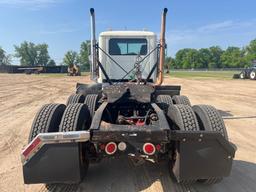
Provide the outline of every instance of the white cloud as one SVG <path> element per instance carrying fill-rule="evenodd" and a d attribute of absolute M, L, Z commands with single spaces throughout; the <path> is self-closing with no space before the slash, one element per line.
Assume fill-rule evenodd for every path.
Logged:
<path fill-rule="evenodd" d="M 199 27 L 197 30 L 200 32 L 211 32 L 215 31 L 228 29 L 234 26 L 235 23 L 232 21 L 223 21 L 225 22 L 221 22 L 207 25 Z"/>
<path fill-rule="evenodd" d="M 55 0 L 0 0 L 0 5 L 5 5 L 15 7 L 25 7 L 29 9 L 35 9 L 44 8 L 55 4 L 61 1 Z"/>

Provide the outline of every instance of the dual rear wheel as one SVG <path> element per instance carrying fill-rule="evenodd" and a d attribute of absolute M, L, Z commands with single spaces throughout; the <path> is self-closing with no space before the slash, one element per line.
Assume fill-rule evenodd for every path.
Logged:
<path fill-rule="evenodd" d="M 29 139 L 30 143 L 39 133 L 56 132 L 78 131 L 83 130 L 87 130 L 90 128 L 91 120 L 91 115 L 94 108 L 92 107 L 94 103 L 87 102 L 87 104 L 84 103 L 70 103 L 67 107 L 62 104 L 48 104 L 43 106 L 39 111 L 36 116 L 32 125 L 30 134 Z M 84 144 L 79 145 L 80 157 L 81 174 L 83 177 L 86 173 L 88 166 L 88 159 L 86 153 L 87 153 L 86 148 L 86 143 L 82 143 Z M 47 188 L 52 189 L 56 189 L 60 190 L 64 187 L 68 187 L 61 184 L 51 184 L 46 186 Z M 74 97 L 78 100 L 75 101 L 79 101 L 78 97 Z"/>
<path fill-rule="evenodd" d="M 171 129 L 175 130 L 190 131 L 211 131 L 220 132 L 227 141 L 228 137 L 225 125 L 223 120 L 217 109 L 212 106 L 206 105 L 196 105 L 192 107 L 190 102 L 187 97 L 174 96 L 176 97 L 172 99 L 173 103 L 171 105 L 169 101 L 164 104 L 168 107 L 166 115 L 170 122 Z M 212 184 L 220 182 L 223 178 L 214 177 L 214 178 L 198 180 L 201 182 L 208 184 Z M 178 154 L 174 150 L 174 154 L 172 155 L 173 159 L 171 159 L 171 171 L 175 163 L 175 159 Z M 190 184 L 196 182 L 197 180 L 194 179 L 190 180 L 186 180 L 180 182 L 186 184 Z M 164 103 L 166 100 L 166 98 L 161 100 Z M 168 99 L 172 98 L 169 95 Z M 160 107 L 165 105 L 161 104 Z M 166 107 L 165 110 L 166 112 Z"/>
<path fill-rule="evenodd" d="M 89 129 L 93 115 L 97 107 L 98 99 L 98 95 L 87 95 L 83 100 L 83 96 L 79 95 L 75 95 L 68 99 L 68 106 L 61 104 L 49 104 L 42 107 L 37 114 L 32 125 L 31 132 L 29 138 L 29 142 L 33 140 L 39 133 L 54 132 L 62 131 L 60 132 L 85 130 Z M 179 96 L 171 97 L 167 95 L 157 97 L 157 101 L 160 107 L 163 108 L 167 116 L 171 121 L 171 128 L 173 129 L 185 131 L 197 131 L 202 130 L 219 132 L 228 140 L 227 132 L 223 121 L 219 113 L 214 107 L 206 105 L 196 105 L 192 107 L 187 97 L 183 96 Z M 81 167 L 82 175 L 85 175 L 88 165 L 88 161 L 84 152 L 86 150 L 80 150 L 82 169 Z M 210 184 L 219 182 L 223 178 L 213 178 L 209 179 L 199 180 L 205 183 Z M 191 184 L 197 180 L 180 181 L 185 184 Z M 173 166 L 175 163 L 175 159 L 171 159 Z M 84 149 L 82 145 L 79 148 Z"/>
<path fill-rule="evenodd" d="M 214 107 L 206 105 L 196 105 L 192 107 L 191 107 L 187 105 L 174 105 L 169 107 L 167 115 L 171 119 L 172 123 L 172 129 L 180 130 L 185 131 L 213 131 L 218 132 L 222 134 L 224 138 L 228 140 L 227 132 L 222 118 L 221 117 L 219 113 Z M 206 184 L 214 184 L 219 182 L 223 179 L 221 178 L 216 177 L 208 179 L 202 179 L 198 181 L 205 183 Z M 181 181 L 181 183 L 190 184 L 195 182 L 198 180 L 190 180 L 188 181 L 184 180 L 186 181 Z M 173 164 L 175 163 L 174 161 Z"/>
<path fill-rule="evenodd" d="M 29 143 L 40 133 L 55 132 L 61 131 L 62 132 L 69 131 L 88 130 L 90 127 L 91 119 L 94 113 L 97 108 L 97 95 L 89 95 L 85 98 L 82 94 L 75 94 L 70 96 L 67 102 L 67 107 L 63 104 L 47 104 L 42 107 L 41 108 L 36 115 L 32 124 L 32 125 L 29 137 Z"/>
<path fill-rule="evenodd" d="M 40 133 L 57 132 L 74 131 L 85 130 L 89 129 L 88 121 L 90 114 L 88 108 L 86 104 L 82 104 L 76 103 L 78 104 L 70 104 L 70 105 L 66 107 L 65 105 L 61 104 L 49 104 L 45 105 L 40 109 L 35 117 L 32 125 L 30 134 L 29 138 L 29 142 L 30 142 Z"/>
<path fill-rule="evenodd" d="M 181 104 L 191 106 L 191 103 L 188 97 L 186 96 L 180 95 L 176 95 L 172 97 L 169 95 L 158 95 L 156 99 L 156 102 L 161 109 L 166 113 L 167 113 L 169 106 L 171 106 L 175 104 Z"/>

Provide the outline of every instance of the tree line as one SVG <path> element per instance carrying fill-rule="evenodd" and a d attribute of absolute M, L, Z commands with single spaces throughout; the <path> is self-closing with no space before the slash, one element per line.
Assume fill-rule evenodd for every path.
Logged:
<path fill-rule="evenodd" d="M 5 50 L 3 50 L 0 46 L 0 65 L 11 65 L 12 63 L 12 58 L 15 57 L 19 59 L 21 67 L 22 66 L 26 66 L 30 67 L 37 66 L 56 66 L 56 62 L 50 56 L 48 50 L 48 45 L 44 43 L 42 44 L 35 44 L 31 42 L 24 41 L 24 42 L 19 45 L 20 46 L 14 45 L 15 53 L 14 55 L 7 54 Z M 89 67 L 88 51 L 88 47 L 89 43 L 87 40 L 86 42 L 82 42 L 80 48 L 80 52 L 73 51 L 71 50 L 66 53 L 61 64 L 67 65 L 70 66 L 75 64 L 80 66 L 82 70 L 89 70 L 90 66 Z"/>
<path fill-rule="evenodd" d="M 221 49 L 219 46 L 215 46 L 208 48 L 196 49 L 192 49 L 188 48 L 179 50 L 176 54 L 175 58 L 167 57 L 166 60 L 166 68 L 168 69 L 172 68 L 177 69 L 198 69 L 202 68 L 206 69 L 221 68 L 242 68 L 250 66 L 253 60 L 256 60 L 256 39 L 250 42 L 249 45 L 243 48 L 235 47 L 229 47 L 225 50 Z"/>
<path fill-rule="evenodd" d="M 250 42 L 249 45 L 243 48 L 235 47 L 228 47 L 225 51 L 218 46 L 214 46 L 209 48 L 195 49 L 187 48 L 179 50 L 176 54 L 175 58 L 169 57 L 166 58 L 165 67 L 168 69 L 172 68 L 177 69 L 196 69 L 205 68 L 209 69 L 218 68 L 243 68 L 251 65 L 252 61 L 256 59 L 256 39 Z M 48 48 L 48 44 L 34 44 L 34 43 L 25 41 L 18 46 L 16 45 L 14 46 L 15 50 L 15 54 L 12 56 L 8 54 L 0 47 L 0 65 L 8 65 L 12 64 L 12 57 L 19 58 L 21 66 L 55 66 L 56 62 L 49 55 Z M 68 51 L 64 56 L 64 58 L 61 64 L 68 65 L 73 65 L 75 64 L 80 66 L 82 70 L 89 70 L 90 67 L 88 57 L 89 40 L 81 43 L 79 52 L 73 51 Z"/>

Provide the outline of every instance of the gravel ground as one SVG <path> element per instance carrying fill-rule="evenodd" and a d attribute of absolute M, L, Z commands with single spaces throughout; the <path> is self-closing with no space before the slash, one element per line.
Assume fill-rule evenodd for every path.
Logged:
<path fill-rule="evenodd" d="M 188 95 L 193 104 L 208 104 L 213 105 L 220 110 L 223 116 L 229 115 L 234 117 L 234 119 L 225 120 L 230 140 L 237 145 L 238 149 L 235 160 L 231 176 L 225 179 L 219 184 L 212 186 L 206 186 L 198 184 L 190 187 L 177 185 L 170 179 L 166 163 L 156 164 L 147 163 L 136 167 L 127 159 L 105 160 L 99 164 L 90 166 L 87 176 L 84 181 L 78 187 L 78 191 L 147 191 L 151 192 L 156 191 L 206 191 L 213 192 L 217 191 L 248 192 L 255 192 L 256 186 L 256 118 L 248 118 L 256 115 L 256 82 L 247 80 L 218 80 L 208 79 L 198 80 L 175 78 L 165 78 L 165 84 L 182 85 L 182 94 Z M 50 103 L 65 103 L 67 98 L 73 92 L 77 82 L 85 83 L 89 81 L 89 77 L 52 77 L 20 75 L 0 74 L 0 152 L 0 192 L 28 191 L 47 191 L 42 185 L 23 185 L 22 168 L 20 161 L 20 153 L 22 149 L 26 144 L 32 121 L 37 111 L 43 104 Z"/>

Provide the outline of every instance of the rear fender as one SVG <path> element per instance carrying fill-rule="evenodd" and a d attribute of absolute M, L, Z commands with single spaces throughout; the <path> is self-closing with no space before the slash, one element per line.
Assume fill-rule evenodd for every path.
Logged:
<path fill-rule="evenodd" d="M 229 176 L 231 171 L 233 159 L 235 155 L 236 147 L 235 145 L 229 142 L 218 132 L 202 131 L 193 132 L 173 131 L 171 134 L 171 140 L 176 141 L 176 161 L 173 167 L 173 172 L 178 182 L 183 180 L 200 179 L 204 179 L 224 177 Z"/>
<path fill-rule="evenodd" d="M 48 183 L 46 184 L 55 183 L 77 183 L 81 181 L 83 176 L 81 169 L 83 167 L 81 164 L 80 149 L 81 143 L 88 141 L 90 138 L 90 133 L 87 131 L 77 131 L 77 132 L 43 133 L 38 135 L 23 151 L 21 156 L 22 160 L 23 168 L 24 184 Z"/>

